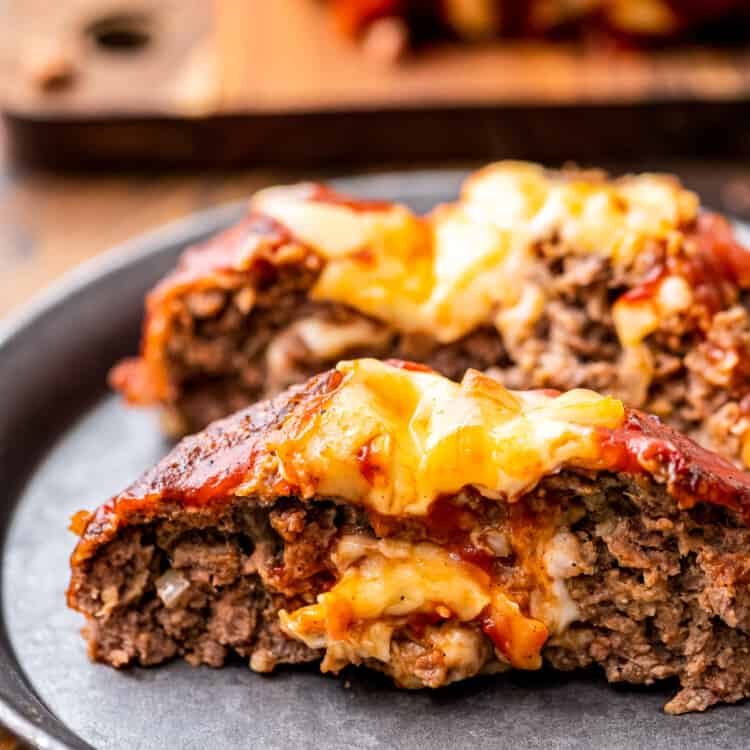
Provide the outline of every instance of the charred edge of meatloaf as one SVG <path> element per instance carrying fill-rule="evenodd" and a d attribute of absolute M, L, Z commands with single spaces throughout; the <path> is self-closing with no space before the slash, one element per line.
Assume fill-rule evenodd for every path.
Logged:
<path fill-rule="evenodd" d="M 750 695 L 750 531 L 740 516 L 725 508 L 702 504 L 689 511 L 679 511 L 665 488 L 644 477 L 567 471 L 546 479 L 516 505 L 497 504 L 468 489 L 448 501 L 475 515 L 477 527 L 499 528 L 519 507 L 525 517 L 574 519 L 569 528 L 579 542 L 579 570 L 565 580 L 581 616 L 564 633 L 549 638 L 544 657 L 557 669 L 570 670 L 598 664 L 610 681 L 649 684 L 665 678 L 678 678 L 682 689 L 665 707 L 671 713 L 702 710 L 717 702 L 734 702 Z M 317 660 L 322 654 L 284 636 L 278 626 L 278 611 L 310 603 L 334 582 L 328 558 L 339 533 L 355 533 L 448 543 L 435 527 L 417 520 L 367 519 L 360 510 L 326 501 L 304 503 L 285 497 L 269 509 L 242 497 L 218 518 L 175 512 L 169 519 L 131 526 L 73 571 L 71 604 L 86 614 L 90 656 L 117 666 L 158 663 L 179 655 L 193 664 L 221 665 L 233 652 L 246 659 L 255 671 L 270 671 L 278 664 Z M 452 679 L 441 666 L 441 654 L 410 631 L 395 634 L 391 647 L 391 666 L 367 662 L 396 676 L 403 686 L 437 686 Z M 484 546 L 481 535 L 472 535 L 472 543 L 493 557 L 494 578 L 508 581 L 516 592 L 524 589 L 523 576 L 515 566 L 513 554 L 497 557 L 497 547 Z M 191 585 L 167 608 L 156 593 L 156 581 L 171 569 Z M 461 677 L 498 667 L 490 641 L 477 630 L 477 653 Z"/>

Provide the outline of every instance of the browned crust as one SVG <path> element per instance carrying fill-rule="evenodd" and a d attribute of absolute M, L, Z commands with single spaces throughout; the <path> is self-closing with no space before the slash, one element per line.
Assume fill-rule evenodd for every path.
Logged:
<path fill-rule="evenodd" d="M 218 514 L 222 506 L 231 500 L 234 490 L 251 475 L 263 475 L 263 459 L 267 454 L 266 441 L 297 406 L 301 413 L 309 413 L 318 399 L 331 392 L 341 380 L 340 372 L 330 371 L 313 378 L 303 385 L 293 387 L 273 399 L 257 403 L 231 416 L 213 423 L 203 431 L 183 439 L 168 455 L 121 493 L 109 500 L 92 513 L 78 513 L 73 520 L 71 529 L 81 537 L 70 561 L 74 567 L 92 556 L 99 547 L 112 539 L 120 528 L 127 525 L 135 518 L 145 520 L 184 508 L 204 509 Z M 293 494 L 293 490 L 275 476 L 269 479 L 269 491 L 284 495 Z"/>

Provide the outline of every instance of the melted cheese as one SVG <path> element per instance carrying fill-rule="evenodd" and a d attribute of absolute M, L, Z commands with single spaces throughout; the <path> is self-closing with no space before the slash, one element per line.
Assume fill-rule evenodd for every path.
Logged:
<path fill-rule="evenodd" d="M 349 547 L 360 546 L 357 562 L 347 568 L 332 590 L 319 596 L 317 604 L 298 610 L 294 618 L 284 617 L 285 629 L 301 636 L 306 631 L 321 633 L 322 625 L 328 638 L 341 639 L 351 622 L 389 617 L 401 617 L 417 613 L 431 614 L 442 606 L 446 617 L 453 616 L 462 621 L 474 620 L 490 602 L 489 578 L 478 570 L 479 576 L 459 560 L 454 560 L 445 550 L 429 542 L 411 544 L 407 542 L 363 540 L 345 537 L 340 544 Z"/>
<path fill-rule="evenodd" d="M 535 669 L 541 665 L 540 653 L 549 633 L 559 634 L 580 615 L 567 590 L 564 579 L 581 572 L 577 543 L 570 532 L 560 532 L 546 545 L 540 545 L 541 559 L 524 556 L 533 575 L 533 567 L 546 566 L 547 575 L 534 575 L 537 585 L 531 594 L 531 613 L 527 616 L 506 591 L 485 572 L 461 560 L 435 544 L 373 539 L 357 535 L 343 536 L 332 558 L 340 577 L 332 589 L 318 596 L 317 603 L 303 607 L 292 613 L 280 612 L 280 624 L 286 634 L 303 642 L 309 647 L 327 649 L 322 669 L 337 671 L 347 664 L 372 659 L 388 664 L 392 661 L 391 638 L 397 629 L 406 625 L 415 614 L 429 616 L 435 623 L 451 621 L 453 627 L 447 630 L 442 626 L 432 631 L 430 639 L 439 638 L 441 651 L 447 655 L 452 668 L 464 673 L 475 673 L 481 667 L 479 630 L 454 627 L 458 623 L 476 622 L 495 642 L 498 658 L 518 668 Z"/>
<path fill-rule="evenodd" d="M 507 162 L 487 167 L 469 178 L 462 193 L 462 201 L 469 213 L 479 221 L 488 221 L 500 228 L 515 232 L 526 232 L 533 241 L 558 238 L 569 246 L 571 252 L 594 253 L 622 261 L 632 261 L 648 240 L 667 237 L 696 217 L 699 204 L 697 196 L 681 187 L 676 179 L 666 175 L 646 174 L 611 181 L 587 179 L 579 176 L 550 175 L 539 165 L 516 162 Z"/>
<path fill-rule="evenodd" d="M 286 225 L 300 241 L 315 249 L 327 262 L 311 293 L 312 299 L 343 303 L 392 325 L 396 331 L 425 333 L 440 342 L 453 342 L 481 325 L 494 325 L 513 342 L 529 334 L 544 308 L 544 285 L 535 283 L 539 262 L 533 251 L 537 242 L 551 240 L 563 242 L 570 253 L 593 253 L 623 264 L 630 264 L 649 241 L 680 242 L 680 227 L 696 218 L 699 199 L 669 176 L 646 174 L 613 181 L 551 173 L 537 165 L 518 162 L 501 162 L 479 171 L 466 181 L 459 202 L 443 206 L 422 220 L 400 205 L 374 208 L 313 200 L 310 186 L 270 189 L 257 194 L 252 206 Z"/>
<path fill-rule="evenodd" d="M 437 497 L 456 494 L 470 484 L 495 502 L 511 502 L 547 475 L 566 465 L 596 467 L 600 459 L 600 428 L 617 428 L 625 420 L 621 402 L 582 389 L 558 396 L 540 392 L 512 392 L 475 371 L 469 371 L 460 385 L 430 371 L 414 370 L 367 359 L 340 363 L 341 381 L 311 409 L 304 405 L 289 415 L 268 447 L 279 475 L 303 496 L 337 497 L 390 516 L 426 516 Z M 326 648 L 325 669 L 338 670 L 347 663 L 373 659 L 388 664 L 399 662 L 392 652 L 391 636 L 417 614 L 444 623 L 473 624 L 473 632 L 483 631 L 492 638 L 500 658 L 519 668 L 534 669 L 541 665 L 541 649 L 548 635 L 562 633 L 580 614 L 566 587 L 566 579 L 583 572 L 578 542 L 552 515 L 547 523 L 511 523 L 506 527 L 477 527 L 469 537 L 502 558 L 511 553 L 529 588 L 523 604 L 492 575 L 434 543 L 345 536 L 339 542 L 332 560 L 337 582 L 313 604 L 280 616 L 283 631 L 313 648 Z M 449 636 L 440 629 L 430 636 L 456 645 L 454 656 L 486 643 L 460 628 Z M 481 662 L 475 651 L 466 664 Z"/>
<path fill-rule="evenodd" d="M 616 332 L 623 348 L 623 354 L 620 361 L 620 381 L 623 386 L 621 395 L 630 403 L 636 406 L 646 404 L 648 392 L 654 369 L 653 357 L 649 348 L 645 342 L 646 337 L 658 330 L 662 322 L 671 316 L 680 314 L 688 310 L 693 302 L 693 293 L 687 281 L 680 276 L 669 275 L 663 278 L 652 295 L 647 295 L 640 299 L 632 300 L 625 295 L 616 301 L 611 309 Z"/>
<path fill-rule="evenodd" d="M 289 417 L 268 446 L 281 476 L 305 496 L 333 496 L 364 505 L 384 515 L 425 515 L 437 496 L 458 493 L 464 486 L 474 486 L 487 496 L 511 501 L 565 465 L 595 467 L 600 457 L 600 428 L 615 428 L 625 420 L 622 402 L 580 388 L 556 397 L 540 392 L 510 392 L 493 380 L 470 369 L 460 385 L 433 372 L 408 370 L 368 359 L 340 363 L 337 368 L 343 376 L 341 383 L 327 398 L 326 403 L 304 419 Z M 242 491 L 251 492 L 258 488 L 251 484 Z"/>

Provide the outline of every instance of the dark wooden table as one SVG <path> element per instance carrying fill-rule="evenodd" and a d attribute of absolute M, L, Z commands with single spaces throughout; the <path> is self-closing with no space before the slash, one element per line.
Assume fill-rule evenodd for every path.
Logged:
<path fill-rule="evenodd" d="M 284 170 L 255 170 L 191 173 L 85 174 L 55 174 L 17 170 L 4 159 L 0 153 L 0 318 L 12 313 L 36 292 L 76 265 L 137 234 L 198 210 L 248 196 L 254 191 L 268 184 L 323 177 L 327 174 Z M 614 171 L 652 170 L 676 172 L 691 187 L 700 193 L 705 204 L 750 221 L 750 164 L 723 162 L 672 162 L 643 164 L 631 162 L 623 165 L 608 165 Z M 0 750 L 19 750 L 22 746 L 0 728 Z M 388 169 L 388 165 L 373 165 L 372 170 Z"/>

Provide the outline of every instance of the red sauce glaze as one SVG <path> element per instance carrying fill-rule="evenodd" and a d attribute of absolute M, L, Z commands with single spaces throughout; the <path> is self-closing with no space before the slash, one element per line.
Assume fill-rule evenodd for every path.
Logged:
<path fill-rule="evenodd" d="M 510 654 L 512 643 L 512 635 L 511 630 L 506 619 L 502 618 L 495 619 L 492 614 L 490 606 L 484 609 L 479 618 L 479 622 L 483 632 L 491 639 L 496 649 L 506 655 Z"/>
<path fill-rule="evenodd" d="M 424 364 L 392 358 L 384 360 L 385 363 L 395 368 L 416 372 L 435 373 L 435 370 Z"/>
<path fill-rule="evenodd" d="M 669 255 L 655 265 L 637 286 L 624 293 L 618 301 L 628 303 L 635 303 L 655 297 L 664 278 L 670 275 L 680 276 L 686 280 L 692 290 L 696 306 L 703 309 L 711 316 L 735 301 L 737 287 L 744 288 L 750 286 L 750 251 L 736 241 L 732 228 L 728 221 L 717 214 L 706 213 L 699 216 L 693 228 L 685 233 L 687 244 L 685 252 L 675 255 Z"/>
<path fill-rule="evenodd" d="M 204 243 L 188 249 L 180 258 L 176 269 L 166 277 L 149 293 L 149 308 L 177 287 L 182 288 L 193 284 L 209 274 L 219 272 L 238 272 L 238 262 L 254 240 L 261 240 L 272 249 L 277 249 L 295 241 L 293 235 L 281 223 L 270 217 L 258 212 L 251 212 L 237 224 L 213 237 Z"/>
<path fill-rule="evenodd" d="M 612 471 L 652 475 L 666 481 L 669 490 L 681 508 L 690 508 L 701 502 L 725 506 L 740 512 L 750 525 L 750 474 L 739 469 L 720 455 L 710 452 L 680 433 L 665 425 L 656 417 L 634 410 L 628 410 L 625 422 L 619 429 L 602 431 L 602 466 Z"/>
<path fill-rule="evenodd" d="M 282 423 L 292 432 L 303 427 L 305 422 L 314 416 L 342 380 L 342 374 L 334 369 L 312 378 L 304 387 L 294 388 L 271 401 L 259 403 L 211 425 L 202 432 L 184 439 L 160 462 L 122 493 L 106 502 L 90 515 L 73 560 L 86 559 L 95 547 L 112 537 L 119 525 L 135 515 L 148 517 L 157 514 L 163 504 L 171 503 L 190 508 L 218 507 L 232 500 L 237 487 L 252 478 L 265 482 L 259 489 L 270 496 L 301 495 L 301 490 L 276 474 L 266 476 L 264 460 L 269 456 L 268 440 Z M 81 528 L 81 517 L 76 517 L 76 529 Z"/>
<path fill-rule="evenodd" d="M 110 385 L 123 393 L 130 402 L 144 404 L 167 401 L 174 397 L 173 386 L 166 372 L 166 345 L 174 312 L 173 300 L 192 291 L 215 288 L 236 288 L 249 280 L 258 288 L 273 282 L 277 276 L 277 269 L 270 259 L 282 248 L 296 242 L 294 238 L 286 228 L 272 218 L 256 212 L 251 212 L 235 225 L 200 245 L 190 248 L 182 254 L 175 269 L 160 281 L 147 296 L 140 358 L 126 361 L 111 371 Z M 311 250 L 307 250 L 309 257 L 320 265 L 321 261 Z"/>
<path fill-rule="evenodd" d="M 256 440 L 226 447 L 206 455 L 202 461 L 192 466 L 190 471 L 182 472 L 179 484 L 174 484 L 161 490 L 161 497 L 165 499 L 173 499 L 185 504 L 200 506 L 210 502 L 213 498 L 226 495 L 239 486 L 247 475 L 248 469 L 254 465 L 261 451 L 261 447 Z M 138 499 L 138 495 L 133 495 L 131 490 L 121 494 L 121 500 Z"/>
<path fill-rule="evenodd" d="M 699 215 L 693 236 L 703 255 L 717 260 L 721 263 L 725 277 L 744 288 L 750 286 L 750 250 L 737 242 L 731 225 L 727 219 L 715 213 L 707 213 Z"/>
<path fill-rule="evenodd" d="M 388 480 L 387 468 L 380 463 L 379 458 L 372 445 L 372 439 L 360 447 L 356 454 L 356 458 L 359 470 L 362 475 L 370 485 L 382 484 Z"/>
<path fill-rule="evenodd" d="M 371 199 L 361 199 L 339 193 L 328 186 L 318 183 L 314 183 L 311 187 L 311 191 L 307 197 L 308 201 L 337 205 L 358 212 L 386 211 L 392 209 L 394 204 L 390 201 Z"/>
<path fill-rule="evenodd" d="M 639 285 L 629 290 L 620 297 L 620 300 L 628 302 L 639 302 L 644 300 L 653 298 L 656 294 L 660 283 L 667 273 L 664 263 L 657 263 L 641 281 Z"/>
<path fill-rule="evenodd" d="M 487 576 L 491 576 L 493 571 L 493 565 L 496 558 L 492 554 L 469 543 L 463 544 L 449 544 L 447 548 L 451 557 L 455 560 L 459 560 L 483 571 Z"/>

